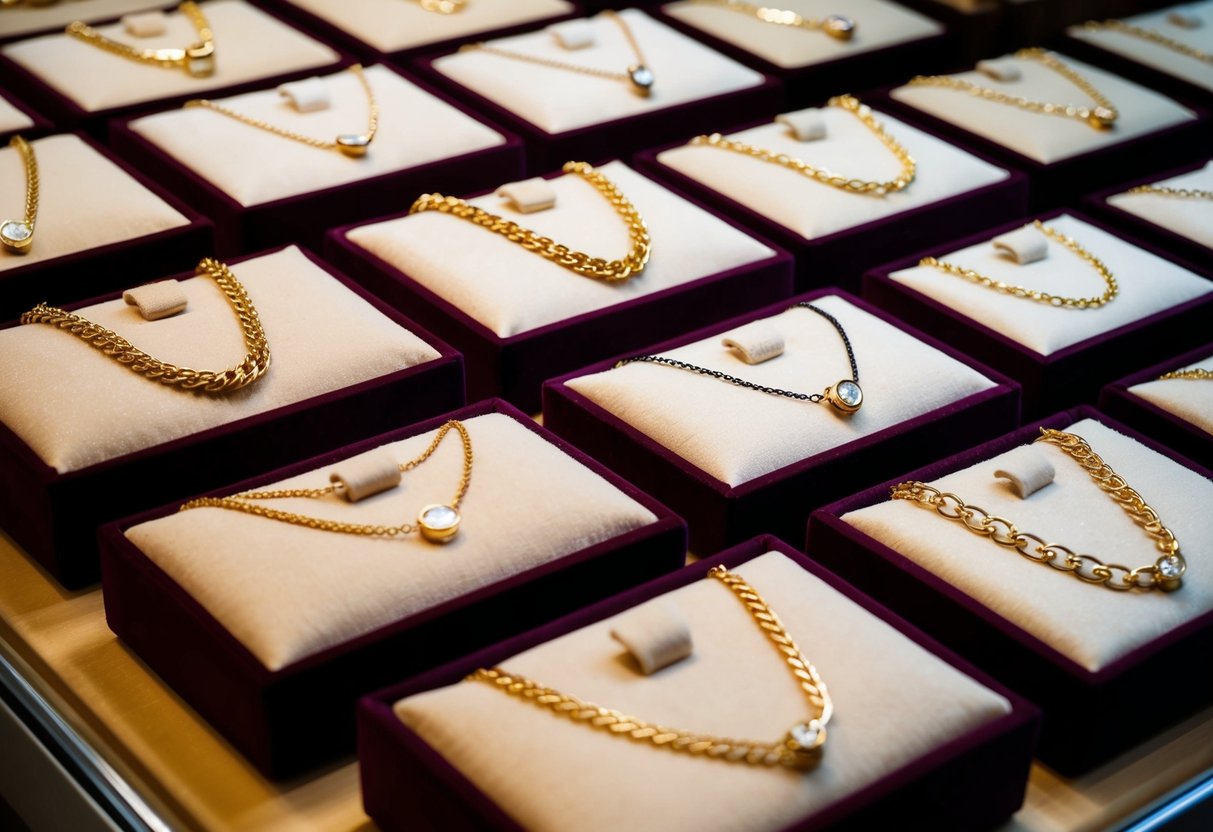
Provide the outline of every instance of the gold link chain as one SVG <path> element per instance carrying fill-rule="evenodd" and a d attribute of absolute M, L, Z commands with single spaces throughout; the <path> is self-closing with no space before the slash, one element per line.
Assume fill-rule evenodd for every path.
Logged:
<path fill-rule="evenodd" d="M 1213 201 L 1213 190 L 1177 188 L 1157 185 L 1138 185 L 1125 192 L 1129 194 L 1139 194 L 1146 193 L 1185 199 L 1197 199 Z"/>
<path fill-rule="evenodd" d="M 807 18 L 793 11 L 746 2 L 742 0 L 691 0 L 698 5 L 713 6 L 755 17 L 761 21 L 770 24 L 823 32 L 832 38 L 842 41 L 848 41 L 853 38 L 857 25 L 853 19 L 835 13 L 819 19 Z"/>
<path fill-rule="evenodd" d="M 0 248 L 15 254 L 24 254 L 29 252 L 33 242 L 39 205 L 40 189 L 39 169 L 34 148 L 21 136 L 15 135 L 10 138 L 9 145 L 16 150 L 22 158 L 26 179 L 24 216 L 22 220 L 0 220 Z"/>
<path fill-rule="evenodd" d="M 1187 370 L 1178 370 L 1165 373 L 1160 376 L 1158 380 L 1173 380 L 1177 379 L 1196 380 L 1213 380 L 1213 370 L 1202 368 L 1194 368 Z"/>
<path fill-rule="evenodd" d="M 1145 40 L 1156 44 L 1180 54 L 1213 66 L 1213 53 L 1209 53 L 1153 30 L 1127 23 L 1123 21 L 1113 19 L 1104 21 L 1088 21 L 1083 27 L 1089 31 L 1112 31 Z"/>
<path fill-rule="evenodd" d="M 215 64 L 215 38 L 205 15 L 197 3 L 187 0 L 177 7 L 177 11 L 188 19 L 196 31 L 199 40 L 185 48 L 174 48 L 142 49 L 108 38 L 89 25 L 79 20 L 71 22 L 65 29 L 66 34 L 87 44 L 127 59 L 168 69 L 181 69 L 193 77 L 207 77 L 214 74 Z"/>

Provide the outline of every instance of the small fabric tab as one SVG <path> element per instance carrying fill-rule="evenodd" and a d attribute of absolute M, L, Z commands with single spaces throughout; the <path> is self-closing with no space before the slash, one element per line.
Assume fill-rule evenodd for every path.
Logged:
<path fill-rule="evenodd" d="M 784 337 L 779 330 L 765 321 L 756 321 L 745 325 L 729 333 L 720 342 L 748 364 L 752 365 L 762 363 L 782 354 L 785 346 Z"/>
<path fill-rule="evenodd" d="M 787 126 L 794 137 L 800 141 L 810 141 L 822 139 L 826 136 L 826 127 L 822 111 L 818 108 L 807 108 L 801 110 L 780 114 L 775 117 L 774 122 Z"/>
<path fill-rule="evenodd" d="M 1045 259 L 1048 252 L 1047 237 L 1033 226 L 1026 225 L 1021 228 L 995 238 L 992 243 L 995 249 L 1010 256 L 1017 264 L 1024 265 Z"/>
<path fill-rule="evenodd" d="M 1010 82 L 1019 80 L 1022 76 L 1021 70 L 1012 59 L 992 59 L 979 61 L 976 65 L 977 70 L 991 79 L 1003 82 Z"/>
<path fill-rule="evenodd" d="M 496 194 L 510 202 L 516 210 L 522 213 L 531 213 L 549 209 L 554 207 L 556 202 L 556 194 L 549 181 L 541 177 L 536 177 L 528 179 L 504 184 L 498 188 Z"/>
<path fill-rule="evenodd" d="M 1199 15 L 1198 4 L 1184 4 L 1171 9 L 1167 17 L 1167 22 L 1178 27 L 1186 29 L 1197 29 L 1203 25 L 1203 20 Z"/>
<path fill-rule="evenodd" d="M 650 675 L 691 655 L 693 651 L 692 637 L 688 622 L 680 610 L 668 600 L 656 599 L 617 616 L 609 634 L 627 649 L 635 659 L 644 675 Z"/>
<path fill-rule="evenodd" d="M 1037 448 L 1029 445 L 1019 447 L 1007 454 L 1001 463 L 1001 467 L 993 473 L 996 478 L 1008 480 L 1014 492 L 1023 500 L 1046 485 L 1052 482 L 1055 476 L 1055 469 L 1047 457 Z"/>
<path fill-rule="evenodd" d="M 330 98 L 328 84 L 321 78 L 314 76 L 308 78 L 279 85 L 277 89 L 280 96 L 288 100 L 297 112 L 312 112 L 328 109 L 330 105 Z"/>
<path fill-rule="evenodd" d="M 121 20 L 124 30 L 128 35 L 139 38 L 157 37 L 164 34 L 167 29 L 167 15 L 162 11 L 150 11 L 146 12 L 124 15 Z"/>
<path fill-rule="evenodd" d="M 563 48 L 571 50 L 583 49 L 594 45 L 595 41 L 594 27 L 588 19 L 576 19 L 550 25 L 544 30 L 552 35 Z"/>
<path fill-rule="evenodd" d="M 187 308 L 188 299 L 178 280 L 170 279 L 143 285 L 127 290 L 122 294 L 126 304 L 137 307 L 144 320 L 153 321 L 179 314 Z"/>
<path fill-rule="evenodd" d="M 342 487 L 344 497 L 351 502 L 357 502 L 368 497 L 394 488 L 401 482 L 402 476 L 398 463 L 385 454 L 376 454 L 372 453 L 342 461 L 330 474 L 330 482 Z"/>

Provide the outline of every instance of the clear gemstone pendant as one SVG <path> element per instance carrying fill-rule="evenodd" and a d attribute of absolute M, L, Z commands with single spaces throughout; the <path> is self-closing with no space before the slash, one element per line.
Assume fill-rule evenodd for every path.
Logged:
<path fill-rule="evenodd" d="M 1159 559 L 1156 563 L 1156 580 L 1159 588 L 1165 591 L 1172 591 L 1178 589 L 1182 584 L 1182 577 L 1186 569 L 1186 565 L 1182 557 L 1177 554 L 1170 554 Z"/>
<path fill-rule="evenodd" d="M 369 147 L 371 140 L 368 136 L 360 134 L 343 134 L 336 137 L 335 143 L 340 151 L 345 155 L 356 158 L 365 156 Z"/>
<path fill-rule="evenodd" d="M 649 97 L 655 80 L 654 74 L 649 68 L 642 64 L 637 64 L 628 67 L 627 74 L 634 91 L 643 97 Z"/>
<path fill-rule="evenodd" d="M 826 34 L 835 39 L 843 41 L 847 41 L 851 40 L 854 34 L 856 27 L 854 20 L 845 16 L 836 14 L 825 17 L 822 23 L 822 29 Z"/>
<path fill-rule="evenodd" d="M 7 220 L 0 224 L 0 244 L 8 251 L 15 254 L 24 254 L 28 252 L 33 240 L 33 226 L 23 221 L 13 220 Z"/>
<path fill-rule="evenodd" d="M 428 541 L 438 543 L 447 543 L 457 535 L 461 519 L 457 510 L 451 506 L 439 504 L 435 504 L 424 507 L 419 514 L 418 519 L 419 530 L 422 537 Z"/>
<path fill-rule="evenodd" d="M 784 745 L 796 759 L 799 766 L 811 766 L 819 760 L 823 752 L 827 734 L 825 725 L 821 724 L 821 720 L 815 719 L 808 722 L 795 724 L 788 732 L 785 738 Z"/>
<path fill-rule="evenodd" d="M 847 379 L 840 381 L 833 386 L 826 389 L 825 394 L 826 401 L 837 410 L 850 414 L 861 408 L 863 400 L 863 393 L 857 382 Z"/>
<path fill-rule="evenodd" d="M 1093 127 L 1100 130 L 1108 130 L 1114 127 L 1117 116 L 1116 112 L 1106 107 L 1101 106 L 1097 106 L 1089 112 L 1087 119 L 1089 124 Z"/>

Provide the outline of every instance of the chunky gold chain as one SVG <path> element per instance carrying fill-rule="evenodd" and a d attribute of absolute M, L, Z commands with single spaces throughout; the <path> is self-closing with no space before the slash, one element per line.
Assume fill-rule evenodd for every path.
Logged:
<path fill-rule="evenodd" d="M 185 102 L 184 108 L 203 108 L 208 109 L 248 125 L 294 141 L 324 150 L 338 150 L 348 156 L 357 157 L 364 156 L 369 145 L 373 141 L 378 129 L 379 110 L 373 90 L 361 65 L 355 64 L 348 69 L 359 81 L 367 99 L 368 109 L 367 130 L 363 133 L 340 134 L 334 141 L 327 141 L 282 128 L 265 121 L 251 117 L 206 99 L 195 99 Z"/>
<path fill-rule="evenodd" d="M 1013 56 L 1019 59 L 1037 61 L 1057 73 L 1077 87 L 1095 102 L 1095 107 L 1079 106 L 1042 102 L 1008 94 L 992 88 L 980 86 L 969 81 L 951 76 L 916 76 L 910 80 L 909 86 L 932 86 L 959 90 L 984 99 L 1017 107 L 1035 113 L 1059 116 L 1079 120 L 1099 130 L 1112 129 L 1118 117 L 1118 110 L 1090 81 L 1044 50 L 1036 47 L 1018 50 Z"/>
<path fill-rule="evenodd" d="M 198 41 L 185 48 L 140 49 L 106 37 L 82 21 L 73 21 L 64 29 L 68 35 L 103 50 L 127 59 L 170 69 L 181 69 L 193 77 L 207 77 L 213 75 L 215 68 L 215 39 L 207 18 L 197 3 L 187 0 L 177 7 L 177 11 L 189 20 L 197 32 Z"/>
<path fill-rule="evenodd" d="M 427 211 L 438 211 L 466 220 L 504 237 L 530 251 L 580 275 L 611 283 L 624 281 L 643 272 L 651 253 L 651 242 L 644 220 L 623 193 L 605 176 L 585 162 L 569 161 L 563 167 L 564 172 L 582 177 L 608 201 L 627 225 L 632 247 L 622 259 L 608 260 L 573 250 L 501 216 L 483 210 L 460 198 L 434 193 L 422 194 L 410 208 L 409 215 Z"/>
<path fill-rule="evenodd" d="M 1063 245 L 1091 265 L 1104 281 L 1106 288 L 1102 295 L 1083 298 L 1064 297 L 1007 283 L 930 256 L 921 259 L 918 265 L 933 267 L 985 287 L 1017 297 L 1048 304 L 1057 307 L 1084 309 L 1101 307 L 1115 298 L 1119 291 L 1118 283 L 1105 264 L 1082 246 L 1074 239 L 1046 225 L 1039 220 L 1035 220 L 1032 226 L 1050 238 Z"/>
<path fill-rule="evenodd" d="M 744 605 L 756 624 L 763 630 L 784 659 L 816 716 L 793 727 L 785 738 L 776 742 L 755 742 L 717 737 L 653 724 L 552 689 L 530 679 L 509 673 L 500 668 L 481 668 L 466 677 L 467 681 L 478 681 L 596 729 L 642 742 L 654 747 L 704 757 L 759 766 L 805 769 L 814 766 L 820 759 L 826 738 L 826 726 L 832 716 L 833 704 L 826 687 L 815 667 L 805 658 L 774 612 L 754 588 L 738 575 L 716 565 L 707 574 L 729 588 Z"/>
<path fill-rule="evenodd" d="M 1139 38 L 1159 45 L 1183 55 L 1205 63 L 1213 65 L 1213 53 L 1209 53 L 1153 30 L 1126 23 L 1124 21 L 1112 19 L 1103 21 L 1088 21 L 1083 27 L 1089 31 L 1108 30 Z"/>
<path fill-rule="evenodd" d="M 1126 193 L 1131 194 L 1137 194 L 1146 193 L 1188 199 L 1200 199 L 1213 201 L 1213 190 L 1176 188 L 1156 185 L 1140 185 L 1132 188 Z"/>
<path fill-rule="evenodd" d="M 900 163 L 901 171 L 895 179 L 884 181 L 873 181 L 840 175 L 788 155 L 726 138 L 718 133 L 696 136 L 689 144 L 715 147 L 754 157 L 766 162 L 783 166 L 823 184 L 848 192 L 881 196 L 903 190 L 914 181 L 916 174 L 916 163 L 905 148 L 893 138 L 873 115 L 870 108 L 850 94 L 830 98 L 826 105 L 838 107 L 852 114 L 871 131 Z"/>
<path fill-rule="evenodd" d="M 1154 563 L 1134 568 L 1105 562 L 1089 554 L 1080 554 L 1061 544 L 1047 542 L 1035 534 L 1019 531 L 1011 521 L 989 513 L 977 506 L 967 503 L 954 493 L 944 492 L 919 481 L 902 482 L 891 488 L 891 500 L 909 500 L 934 509 L 940 516 L 960 522 L 971 531 L 1017 552 L 1030 560 L 1070 573 L 1084 582 L 1102 585 L 1117 591 L 1160 589 L 1167 592 L 1180 588 L 1186 564 L 1174 534 L 1163 525 L 1155 510 L 1093 451 L 1082 437 L 1072 433 L 1043 428 L 1037 441 L 1055 445 L 1081 466 L 1102 491 L 1108 494 L 1154 542 L 1161 555 Z"/>
<path fill-rule="evenodd" d="M 1174 380 L 1178 379 L 1195 380 L 1213 380 L 1213 370 L 1202 368 L 1193 368 L 1193 369 L 1170 371 L 1161 375 L 1158 380 Z"/>
<path fill-rule="evenodd" d="M 26 254 L 32 246 L 39 204 L 40 186 L 39 173 L 35 150 L 25 139 L 15 134 L 8 143 L 21 155 L 24 164 L 26 184 L 24 216 L 22 220 L 0 220 L 0 248 L 15 254 Z"/>
<path fill-rule="evenodd" d="M 854 35 L 857 25 L 853 19 L 842 15 L 834 14 L 818 19 L 806 18 L 793 11 L 760 5 L 739 0 L 692 0 L 694 4 L 720 7 L 751 16 L 767 23 L 822 32 L 837 40 L 850 41 Z"/>
<path fill-rule="evenodd" d="M 245 288 L 225 264 L 207 257 L 198 264 L 196 274 L 213 279 L 222 290 L 239 322 L 247 351 L 240 363 L 223 371 L 196 370 L 163 362 L 138 349 L 120 335 L 81 316 L 41 303 L 21 316 L 20 324 L 43 324 L 56 327 L 77 337 L 128 369 L 158 383 L 184 390 L 212 394 L 224 393 L 242 388 L 258 380 L 269 369 L 271 358 L 268 342 L 256 309 Z"/>

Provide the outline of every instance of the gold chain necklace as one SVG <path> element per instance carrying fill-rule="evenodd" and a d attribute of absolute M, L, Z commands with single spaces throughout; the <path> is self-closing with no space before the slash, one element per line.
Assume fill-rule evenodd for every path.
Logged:
<path fill-rule="evenodd" d="M 873 133 L 901 164 L 901 171 L 897 178 L 887 181 L 873 181 L 843 176 L 787 155 L 726 138 L 718 133 L 697 136 L 690 141 L 691 145 L 710 146 L 751 156 L 766 162 L 783 166 L 821 183 L 851 193 L 882 195 L 903 190 L 913 182 L 916 175 L 916 163 L 905 148 L 896 141 L 873 116 L 870 109 L 851 94 L 830 98 L 826 105 L 841 108 L 852 114 Z"/>
<path fill-rule="evenodd" d="M 1082 298 L 1064 297 L 1003 282 L 976 272 L 933 257 L 924 257 L 919 262 L 919 266 L 930 266 L 988 288 L 1017 297 L 1048 304 L 1052 306 L 1082 309 L 1101 307 L 1115 298 L 1119 291 L 1118 283 L 1105 264 L 1084 248 L 1074 239 L 1044 224 L 1039 220 L 1035 220 L 1032 225 L 1048 237 L 1061 244 L 1090 264 L 1098 273 L 1107 287 L 1101 296 Z"/>
<path fill-rule="evenodd" d="M 215 46 L 214 35 L 204 14 L 197 4 L 191 0 L 187 0 L 177 7 L 177 12 L 187 17 L 197 32 L 198 41 L 185 48 L 140 49 L 106 37 L 82 21 L 74 21 L 65 28 L 66 34 L 86 43 L 124 58 L 169 69 L 182 69 L 192 77 L 209 77 L 215 73 Z"/>
<path fill-rule="evenodd" d="M 1192 368 L 1194 369 L 1170 371 L 1160 376 L 1158 380 L 1186 379 L 1189 380 L 1213 380 L 1213 370 L 1202 368 Z"/>
<path fill-rule="evenodd" d="M 258 380 L 269 368 L 271 361 L 269 346 L 256 309 L 242 284 L 224 263 L 205 257 L 196 268 L 196 274 L 208 276 L 218 284 L 238 319 L 247 350 L 245 357 L 239 364 L 222 371 L 198 370 L 176 366 L 159 360 L 138 349 L 118 334 L 85 318 L 56 307 L 40 304 L 20 317 L 20 324 L 43 324 L 52 326 L 74 335 L 128 369 L 158 383 L 184 390 L 212 394 L 224 393 L 244 387 Z"/>
<path fill-rule="evenodd" d="M 272 520 L 329 532 L 372 537 L 396 537 L 418 532 L 424 540 L 445 544 L 456 537 L 461 520 L 458 508 L 469 487 L 473 463 L 473 451 L 470 437 L 465 426 L 459 420 L 450 420 L 440 427 L 430 445 L 417 457 L 398 466 L 401 473 L 410 471 L 429 459 L 449 432 L 454 430 L 459 433 L 463 447 L 463 469 L 455 494 L 448 503 L 426 505 L 418 514 L 416 525 L 408 523 L 392 526 L 334 521 L 271 508 L 247 501 L 289 498 L 305 498 L 318 499 L 334 494 L 342 494 L 345 490 L 340 483 L 313 489 L 291 489 L 242 492 L 229 497 L 194 499 L 182 505 L 179 511 L 205 507 L 220 508 L 249 514 Z"/>
<path fill-rule="evenodd" d="M 995 89 L 978 85 L 968 81 L 950 76 L 916 76 L 909 81 L 909 86 L 932 86 L 959 90 L 998 103 L 1014 106 L 1035 113 L 1059 116 L 1079 120 L 1098 130 L 1108 130 L 1113 128 L 1119 115 L 1115 106 L 1088 80 L 1058 59 L 1039 48 L 1024 48 L 1014 53 L 1014 58 L 1037 61 L 1060 75 L 1077 87 L 1095 102 L 1095 107 L 1079 106 L 1041 102 L 1008 94 Z"/>
<path fill-rule="evenodd" d="M 460 51 L 478 50 L 503 57 L 596 77 L 625 82 L 631 85 L 632 91 L 643 97 L 648 97 L 651 93 L 655 78 L 645 59 L 636 38 L 625 20 L 613 10 L 606 10 L 600 13 L 613 21 L 619 26 L 635 56 L 636 62 L 628 66 L 626 72 L 613 72 L 551 59 L 542 58 L 493 46 L 480 42 L 461 46 Z"/>
<path fill-rule="evenodd" d="M 1136 589 L 1172 591 L 1181 587 L 1186 564 L 1174 534 L 1162 524 L 1156 511 L 1097 455 L 1082 437 L 1072 433 L 1043 428 L 1037 441 L 1055 445 L 1078 463 L 1098 486 L 1112 498 L 1155 543 L 1162 555 L 1152 564 L 1131 568 L 1117 564 L 1109 564 L 1089 554 L 1080 554 L 1065 546 L 1048 542 L 1036 535 L 1019 531 L 1013 523 L 965 502 L 958 496 L 917 481 L 906 481 L 891 488 L 891 499 L 909 500 L 934 509 L 941 516 L 960 522 L 971 531 L 1012 549 L 1030 560 L 1070 573 L 1081 580 L 1120 591 Z"/>
<path fill-rule="evenodd" d="M 321 149 L 338 151 L 347 156 L 356 158 L 365 156 L 378 128 L 379 112 L 374 93 L 361 65 L 355 64 L 348 69 L 360 82 L 368 103 L 368 121 L 365 133 L 340 134 L 332 141 L 322 140 L 282 128 L 265 121 L 253 118 L 206 99 L 188 100 L 183 106 L 187 108 L 199 107 L 211 110 L 248 125 L 288 139 Z"/>
<path fill-rule="evenodd" d="M 806 18 L 793 11 L 759 5 L 738 0 L 692 0 L 695 4 L 720 7 L 755 17 L 766 23 L 823 32 L 832 38 L 846 42 L 853 38 L 857 25 L 853 19 L 839 14 L 832 14 L 820 19 Z"/>
<path fill-rule="evenodd" d="M 1126 192 L 1130 194 L 1148 193 L 1179 198 L 1208 200 L 1213 201 L 1213 190 L 1176 188 L 1156 185 L 1138 185 Z"/>
<path fill-rule="evenodd" d="M 1159 45 L 1183 55 L 1205 63 L 1213 65 L 1213 53 L 1206 52 L 1165 35 L 1155 30 L 1133 25 L 1120 20 L 1112 20 L 1101 21 L 1088 21 L 1083 27 L 1089 31 L 1110 30 L 1145 40 Z"/>
<path fill-rule="evenodd" d="M 719 760 L 771 767 L 776 765 L 799 769 L 811 768 L 820 760 L 826 739 L 826 726 L 832 716 L 833 704 L 826 687 L 815 667 L 805 658 L 774 612 L 752 586 L 722 566 L 715 566 L 707 573 L 732 591 L 783 657 L 816 716 L 791 728 L 783 740 L 775 742 L 749 742 L 711 736 L 653 724 L 554 690 L 527 678 L 511 674 L 499 668 L 479 668 L 465 680 L 484 682 L 497 689 L 614 736 L 624 736 L 658 748 Z"/>
<path fill-rule="evenodd" d="M 24 254 L 28 252 L 33 242 L 39 202 L 39 172 L 34 148 L 19 135 L 14 135 L 9 143 L 21 156 L 24 164 L 26 181 L 25 208 L 23 220 L 0 220 L 0 246 L 14 254 Z"/>
<path fill-rule="evenodd" d="M 610 261 L 573 250 L 507 219 L 474 206 L 462 199 L 437 193 L 422 194 L 409 209 L 410 215 L 428 211 L 437 211 L 461 218 L 501 235 L 528 250 L 580 275 L 610 283 L 624 281 L 643 272 L 651 251 L 651 242 L 644 220 L 626 197 L 610 180 L 586 162 L 569 161 L 561 169 L 566 173 L 581 176 L 604 197 L 627 224 L 631 247 L 625 258 Z"/>

